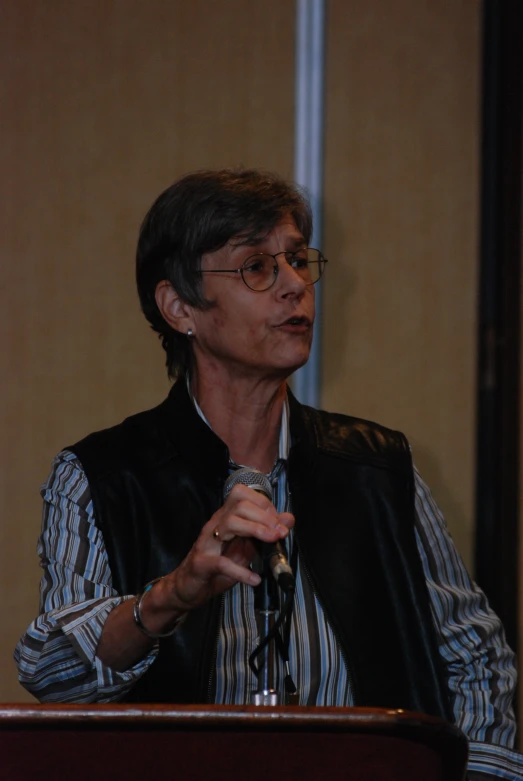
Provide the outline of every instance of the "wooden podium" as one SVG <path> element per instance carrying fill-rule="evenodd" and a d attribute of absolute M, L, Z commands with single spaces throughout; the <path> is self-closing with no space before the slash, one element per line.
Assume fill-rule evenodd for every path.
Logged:
<path fill-rule="evenodd" d="M 443 721 L 412 712 L 385 709 L 222 706 L 104 705 L 81 706 L 3 705 L 0 709 L 0 780 L 7 781 L 181 781 L 234 781 L 241 778 L 250 781 L 310 780 L 347 781 L 464 781 L 468 742 L 459 729 Z"/>

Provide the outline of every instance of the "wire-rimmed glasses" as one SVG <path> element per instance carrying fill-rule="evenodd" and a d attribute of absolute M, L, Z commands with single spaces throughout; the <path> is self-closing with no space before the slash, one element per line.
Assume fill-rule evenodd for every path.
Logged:
<path fill-rule="evenodd" d="M 283 256 L 285 260 L 304 281 L 307 286 L 313 285 L 321 278 L 327 262 L 320 251 L 314 248 L 304 248 L 294 251 L 283 251 L 272 255 L 268 253 L 257 253 L 247 258 L 238 269 L 202 269 L 199 273 L 235 273 L 240 274 L 245 285 L 254 291 L 261 292 L 270 288 L 275 282 L 279 272 L 278 256 Z"/>

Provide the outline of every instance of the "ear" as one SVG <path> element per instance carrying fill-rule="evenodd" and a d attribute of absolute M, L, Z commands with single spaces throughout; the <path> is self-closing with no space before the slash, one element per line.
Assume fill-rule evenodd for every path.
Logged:
<path fill-rule="evenodd" d="M 158 283 L 155 292 L 155 297 L 156 303 L 161 314 L 165 321 L 175 330 L 186 335 L 189 330 L 194 330 L 193 308 L 188 304 L 182 300 L 172 285 L 168 280 L 163 280 Z"/>

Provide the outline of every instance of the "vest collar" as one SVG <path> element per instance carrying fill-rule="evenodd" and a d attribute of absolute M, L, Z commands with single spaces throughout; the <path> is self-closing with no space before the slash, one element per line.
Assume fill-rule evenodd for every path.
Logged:
<path fill-rule="evenodd" d="M 181 378 L 173 385 L 169 394 L 162 406 L 166 414 L 162 416 L 166 429 L 166 433 L 177 453 L 193 465 L 206 482 L 215 482 L 218 468 L 218 487 L 222 486 L 228 474 L 229 452 L 226 445 L 199 416 L 191 400 L 187 390 L 185 379 Z"/>

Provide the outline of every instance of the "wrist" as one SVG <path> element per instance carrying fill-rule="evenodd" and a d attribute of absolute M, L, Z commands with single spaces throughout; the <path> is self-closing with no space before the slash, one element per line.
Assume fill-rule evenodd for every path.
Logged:
<path fill-rule="evenodd" d="M 169 590 L 165 582 L 166 578 L 160 577 L 148 583 L 142 592 L 136 595 L 133 608 L 133 615 L 136 626 L 144 634 L 150 638 L 157 639 L 172 635 L 184 620 L 186 613 L 182 606 L 178 605 L 168 598 Z"/>

